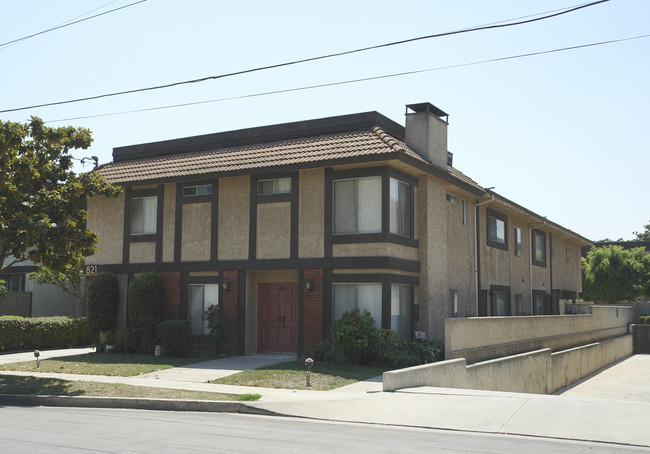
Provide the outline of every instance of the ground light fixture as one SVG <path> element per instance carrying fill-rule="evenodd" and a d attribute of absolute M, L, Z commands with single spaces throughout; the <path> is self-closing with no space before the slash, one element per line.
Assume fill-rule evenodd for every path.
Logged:
<path fill-rule="evenodd" d="M 39 350 L 35 350 L 34 353 L 33 353 L 36 359 L 36 364 L 38 369 L 40 366 L 40 361 L 39 356 L 40 358 L 40 352 Z"/>
<path fill-rule="evenodd" d="M 308 358 L 305 360 L 305 364 L 307 368 L 306 377 L 306 387 L 311 387 L 310 379 L 311 369 L 314 363 L 314 361 L 312 358 Z"/>

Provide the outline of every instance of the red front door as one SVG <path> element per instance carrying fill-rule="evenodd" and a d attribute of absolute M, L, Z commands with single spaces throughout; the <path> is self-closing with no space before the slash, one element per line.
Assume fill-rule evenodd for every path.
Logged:
<path fill-rule="evenodd" d="M 286 352 L 297 352 L 298 328 L 298 285 L 294 283 L 268 283 L 259 285 L 259 351 Z"/>

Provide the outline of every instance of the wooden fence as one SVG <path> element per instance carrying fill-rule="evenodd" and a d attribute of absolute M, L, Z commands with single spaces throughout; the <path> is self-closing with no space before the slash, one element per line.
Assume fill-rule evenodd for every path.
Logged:
<path fill-rule="evenodd" d="M 31 317 L 32 313 L 32 293 L 30 292 L 9 291 L 6 297 L 0 297 L 0 316 L 5 315 L 13 315 L 25 317 Z"/>

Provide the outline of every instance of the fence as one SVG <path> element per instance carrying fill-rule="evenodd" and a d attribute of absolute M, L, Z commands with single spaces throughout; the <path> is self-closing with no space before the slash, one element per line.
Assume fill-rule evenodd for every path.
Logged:
<path fill-rule="evenodd" d="M 0 316 L 5 315 L 13 315 L 25 317 L 31 317 L 32 313 L 32 293 L 30 292 L 9 291 L 6 297 L 0 297 Z"/>

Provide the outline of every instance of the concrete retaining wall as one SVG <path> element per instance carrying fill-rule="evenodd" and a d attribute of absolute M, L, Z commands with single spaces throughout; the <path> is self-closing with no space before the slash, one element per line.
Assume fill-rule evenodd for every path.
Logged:
<path fill-rule="evenodd" d="M 554 351 L 563 350 L 627 334 L 629 324 L 634 320 L 634 309 L 629 306 L 590 306 L 592 314 L 510 317 L 486 317 L 445 319 L 445 341 L 446 359 L 464 358 L 470 364 L 491 359 L 548 348 Z"/>
<path fill-rule="evenodd" d="M 477 363 L 467 366 L 464 358 L 455 359 L 383 373 L 383 391 L 390 391 L 408 387 L 429 386 L 545 394 L 554 392 L 620 359 L 632 354 L 632 335 L 626 335 L 554 353 L 548 348 Z"/>
<path fill-rule="evenodd" d="M 641 354 L 650 354 L 650 324 L 632 324 L 631 328 L 633 336 L 634 349 L 634 353 Z"/>

